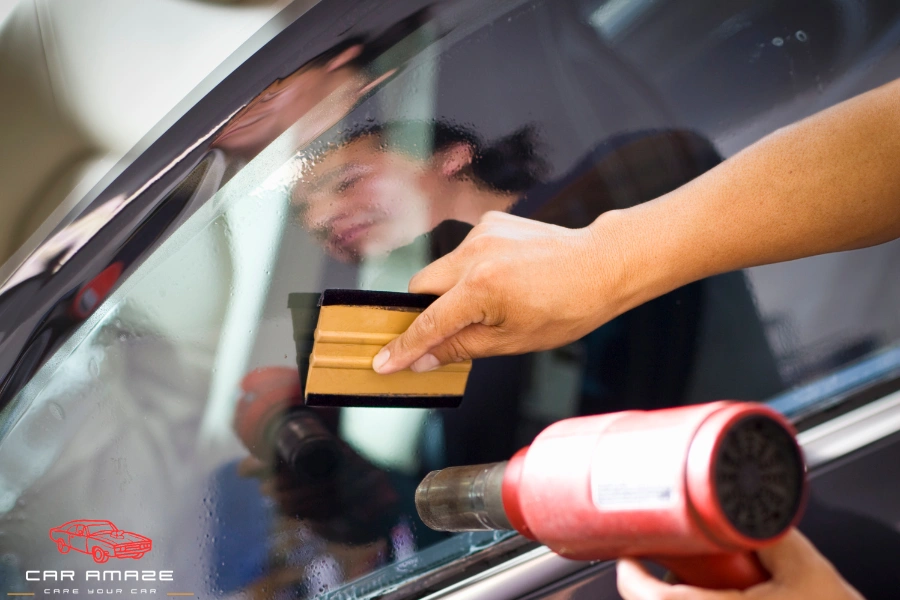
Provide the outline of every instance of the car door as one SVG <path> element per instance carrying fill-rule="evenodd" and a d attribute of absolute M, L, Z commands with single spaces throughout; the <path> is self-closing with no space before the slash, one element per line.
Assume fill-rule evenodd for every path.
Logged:
<path fill-rule="evenodd" d="M 875 447 L 894 433 L 856 435 L 851 413 L 878 422 L 898 365 L 900 291 L 893 274 L 898 244 L 723 275 L 692 284 L 639 307 L 558 351 L 476 360 L 459 409 L 304 408 L 296 395 L 304 354 L 289 307 L 291 295 L 333 288 L 404 291 L 413 273 L 454 249 L 484 213 L 497 209 L 567 227 L 583 227 L 605 212 L 652 200 L 701 175 L 767 132 L 894 77 L 894 35 L 900 11 L 891 2 L 859 2 L 850 19 L 843 4 L 668 2 L 561 0 L 355 2 L 328 0 L 269 25 L 268 41 L 176 120 L 159 127 L 140 148 L 4 269 L 0 297 L 0 538 L 4 592 L 33 593 L 24 570 L 82 568 L 45 539 L 49 526 L 73 519 L 104 519 L 153 539 L 153 549 L 140 559 L 141 570 L 174 573 L 157 590 L 217 597 L 442 598 L 615 597 L 611 565 L 569 562 L 511 532 L 472 532 L 452 536 L 428 530 L 414 511 L 414 486 L 432 469 L 506 459 L 552 422 L 571 416 L 731 399 L 768 401 L 797 421 L 813 465 L 814 499 L 804 528 L 861 589 L 873 573 L 860 568 L 876 547 L 829 537 L 815 532 L 866 530 L 886 542 L 894 538 L 887 513 L 865 507 L 864 483 L 842 484 L 867 459 L 866 481 L 879 480 Z M 266 413 L 237 410 L 278 392 L 279 419 L 307 414 L 339 459 L 321 480 L 290 472 L 274 458 L 273 439 L 244 435 L 273 425 Z"/>
<path fill-rule="evenodd" d="M 77 524 L 70 527 L 69 530 L 71 533 L 68 537 L 69 545 L 71 548 L 80 552 L 88 552 L 87 545 L 89 532 L 87 527 L 82 524 Z"/>

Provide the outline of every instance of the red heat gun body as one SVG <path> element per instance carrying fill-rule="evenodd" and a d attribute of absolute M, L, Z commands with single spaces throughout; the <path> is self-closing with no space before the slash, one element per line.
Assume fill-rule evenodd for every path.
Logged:
<path fill-rule="evenodd" d="M 651 559 L 669 569 L 681 582 L 712 589 L 743 589 L 769 579 L 754 551 L 778 541 L 798 520 L 805 502 L 806 467 L 792 427 L 778 412 L 755 403 L 718 402 L 709 404 L 653 411 L 632 411 L 568 419 L 551 425 L 507 463 L 449 468 L 428 474 L 416 491 L 416 505 L 423 522 L 437 530 L 514 529 L 565 557 L 583 560 L 601 560 L 627 556 Z"/>

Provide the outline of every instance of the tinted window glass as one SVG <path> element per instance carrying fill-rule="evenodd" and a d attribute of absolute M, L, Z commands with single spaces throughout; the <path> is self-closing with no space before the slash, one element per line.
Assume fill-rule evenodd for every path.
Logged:
<path fill-rule="evenodd" d="M 174 570 L 174 582 L 157 583 L 160 591 L 221 597 L 234 595 L 311 597 L 339 589 L 381 568 L 395 568 L 365 585 L 389 584 L 497 541 L 503 534 L 442 535 L 425 529 L 414 512 L 413 489 L 432 468 L 506 459 L 549 423 L 568 416 L 635 408 L 652 408 L 721 399 L 765 400 L 894 344 L 900 339 L 900 286 L 890 274 L 900 248 L 898 244 L 720 276 L 692 284 L 628 312 L 577 342 L 555 351 L 476 361 L 460 409 L 297 409 L 322 445 L 315 472 L 294 473 L 271 461 L 273 440 L 251 427 L 239 407 L 274 395 L 288 402 L 297 393 L 296 349 L 287 296 L 336 288 L 405 291 L 411 275 L 457 246 L 485 211 L 500 210 L 568 227 L 584 227 L 604 211 L 648 201 L 684 184 L 767 132 L 890 77 L 898 9 L 888 2 L 860 3 L 853 19 L 836 7 L 804 2 L 693 3 L 556 0 L 491 3 L 460 1 L 425 7 L 410 1 L 338 16 L 356 27 L 313 60 L 271 84 L 215 136 L 206 160 L 174 195 L 218 191 L 100 305 L 104 292 L 78 296 L 72 309 L 86 321 L 6 410 L 0 443 L 0 537 L 5 591 L 36 591 L 27 570 L 92 569 L 104 556 L 53 535 L 52 529 L 75 519 L 109 519 L 127 540 L 152 539 L 152 550 L 138 556 L 108 558 L 107 569 Z M 853 301 L 838 294 L 852 287 Z"/>

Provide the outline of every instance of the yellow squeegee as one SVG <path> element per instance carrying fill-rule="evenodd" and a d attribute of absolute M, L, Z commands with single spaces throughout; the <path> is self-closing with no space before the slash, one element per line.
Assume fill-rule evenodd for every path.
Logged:
<path fill-rule="evenodd" d="M 309 294 L 292 294 L 289 302 L 294 323 L 294 332 L 306 404 L 312 406 L 346 407 L 351 406 L 439 408 L 457 407 L 462 399 L 471 367 L 471 361 L 446 365 L 432 371 L 421 373 L 406 370 L 388 375 L 379 375 L 372 368 L 372 360 L 381 348 L 407 329 L 414 319 L 438 297 L 429 295 L 373 291 L 331 289 L 323 291 L 315 307 Z"/>

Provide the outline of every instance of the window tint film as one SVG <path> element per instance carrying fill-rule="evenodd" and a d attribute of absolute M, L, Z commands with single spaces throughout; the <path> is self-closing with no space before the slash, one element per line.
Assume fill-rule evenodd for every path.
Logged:
<path fill-rule="evenodd" d="M 569 416 L 731 399 L 768 400 L 871 356 L 891 356 L 900 337 L 900 279 L 891 276 L 900 257 L 898 244 L 717 276 L 678 289 L 616 318 L 573 344 L 545 353 L 475 360 L 462 404 L 455 410 L 297 407 L 300 390 L 289 295 L 333 288 L 406 291 L 411 275 L 456 247 L 483 214 L 494 209 L 571 228 L 584 227 L 604 212 L 649 201 L 695 178 L 770 131 L 891 78 L 900 11 L 892 2 L 826 3 L 802 1 L 684 2 L 601 0 L 511 0 L 491 3 L 460 1 L 386 3 L 378 9 L 334 16 L 353 22 L 352 31 L 310 62 L 270 84 L 214 136 L 207 157 L 173 194 L 212 193 L 208 200 L 104 300 L 111 283 L 72 299 L 82 327 L 25 386 L 0 421 L 0 592 L 42 592 L 46 589 L 112 590 L 114 595 L 185 593 L 206 597 L 268 598 L 365 595 L 504 540 L 505 533 L 441 534 L 420 523 L 413 504 L 414 487 L 430 469 L 507 459 L 549 423 Z M 289 469 L 275 458 L 273 427 L 289 416 L 311 442 L 305 469 Z M 41 581 L 67 569 L 75 579 Z"/>

